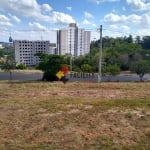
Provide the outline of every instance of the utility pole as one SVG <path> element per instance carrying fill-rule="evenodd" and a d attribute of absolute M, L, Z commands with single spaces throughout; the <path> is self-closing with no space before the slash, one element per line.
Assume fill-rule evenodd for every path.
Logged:
<path fill-rule="evenodd" d="M 102 25 L 100 25 L 100 30 L 99 28 L 100 32 L 100 38 L 99 51 L 99 61 L 98 74 L 98 82 L 101 82 L 102 70 Z"/>
<path fill-rule="evenodd" d="M 72 55 L 70 51 L 70 71 L 72 71 Z"/>

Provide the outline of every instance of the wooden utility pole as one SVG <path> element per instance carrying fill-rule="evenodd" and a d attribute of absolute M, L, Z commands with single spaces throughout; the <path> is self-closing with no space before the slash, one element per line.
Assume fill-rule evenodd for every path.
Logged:
<path fill-rule="evenodd" d="M 102 25 L 100 25 L 100 30 L 99 28 L 100 32 L 100 38 L 99 51 L 99 61 L 98 74 L 98 82 L 101 82 L 102 72 Z"/>

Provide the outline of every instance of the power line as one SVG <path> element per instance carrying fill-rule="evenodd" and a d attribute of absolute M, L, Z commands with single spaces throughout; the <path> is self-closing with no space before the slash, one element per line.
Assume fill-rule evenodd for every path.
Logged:
<path fill-rule="evenodd" d="M 15 30 L 4 29 L 0 28 L 0 30 L 3 36 L 4 33 L 5 35 L 8 34 L 12 33 L 12 36 L 15 36 L 15 34 L 23 34 L 25 32 L 33 32 L 30 34 L 34 33 L 32 34 L 43 34 L 44 37 L 46 33 L 52 32 L 50 33 L 55 32 L 55 34 L 58 30 L 59 32 L 59 29 L 19 29 L 17 30 L 13 29 Z M 144 35 L 141 34 L 141 35 L 134 33 L 128 32 L 124 32 L 120 30 L 117 30 L 109 29 L 105 27 L 104 26 L 103 31 L 109 31 L 111 33 L 105 32 L 104 32 L 105 36 L 114 37 L 123 37 L 127 35 L 130 35 L 143 37 Z M 94 39 L 99 39 L 99 28 L 95 27 L 93 28 L 85 28 L 82 30 L 86 31 L 90 31 L 91 33 L 91 38 L 94 37 L 92 38 L 97 37 Z M 117 34 L 116 36 L 115 33 L 118 33 L 118 36 Z M 121 35 L 120 36 L 119 34 L 123 34 Z"/>
<path fill-rule="evenodd" d="M 60 29 L 21 29 L 17 30 L 13 29 L 15 30 L 4 29 L 0 29 L 1 32 L 10 32 L 8 33 L 12 32 L 10 33 L 17 32 L 53 32 L 51 31 L 56 32 Z M 138 36 L 138 34 L 129 32 L 124 32 L 119 30 L 115 30 L 104 28 L 103 27 L 103 31 L 109 31 L 115 33 L 119 33 L 124 34 L 127 35 L 125 34 L 131 35 L 129 34 L 133 35 Z M 99 32 L 99 28 L 84 28 L 85 31 L 97 32 L 98 33 Z"/>
<path fill-rule="evenodd" d="M 126 36 L 126 34 L 131 35 L 140 36 L 138 34 L 127 32 L 125 32 L 117 30 L 106 29 L 104 28 L 103 30 L 109 31 L 117 33 L 125 34 Z"/>

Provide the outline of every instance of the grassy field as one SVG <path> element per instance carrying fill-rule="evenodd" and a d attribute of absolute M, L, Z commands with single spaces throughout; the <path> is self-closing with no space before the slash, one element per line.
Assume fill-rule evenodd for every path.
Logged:
<path fill-rule="evenodd" d="M 11 83 L 6 81 L 1 81 L 0 84 L 0 150 L 76 150 L 150 150 L 150 83 L 119 83 L 83 83 L 75 82 L 64 84 L 61 82 L 47 83 L 49 82 L 15 82 Z"/>

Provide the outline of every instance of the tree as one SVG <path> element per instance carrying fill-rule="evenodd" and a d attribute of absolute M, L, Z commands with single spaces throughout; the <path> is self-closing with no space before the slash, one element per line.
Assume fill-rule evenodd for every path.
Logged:
<path fill-rule="evenodd" d="M 12 70 L 15 68 L 16 64 L 12 58 L 12 56 L 8 56 L 4 59 L 2 59 L 4 60 L 0 62 L 1 69 L 7 72 L 9 72 L 10 78 L 11 81 L 12 79 Z"/>
<path fill-rule="evenodd" d="M 142 55 L 139 53 L 135 53 L 132 57 L 132 61 L 136 62 L 140 62 L 142 59 Z"/>
<path fill-rule="evenodd" d="M 110 49 L 109 47 L 106 51 L 107 56 L 106 54 L 105 60 L 107 63 L 108 64 L 113 64 L 117 63 L 117 59 L 119 55 L 119 54 L 115 48 L 110 47 Z"/>
<path fill-rule="evenodd" d="M 128 54 L 121 54 L 118 58 L 117 62 L 119 65 L 121 69 L 121 70 L 125 71 L 129 69 L 129 58 Z"/>
<path fill-rule="evenodd" d="M 20 70 L 27 69 L 27 66 L 24 64 L 20 64 L 16 66 L 16 69 L 22 69 Z"/>
<path fill-rule="evenodd" d="M 146 61 L 139 61 L 141 62 L 132 63 L 130 67 L 130 71 L 135 72 L 138 76 L 139 74 L 140 80 L 141 81 L 143 81 L 143 77 L 145 74 L 150 72 L 150 70 L 149 63 Z"/>
<path fill-rule="evenodd" d="M 140 36 L 136 36 L 135 39 L 135 43 L 140 44 L 141 44 L 141 40 Z"/>
<path fill-rule="evenodd" d="M 0 58 L 3 57 L 3 52 L 0 48 Z"/>
<path fill-rule="evenodd" d="M 128 43 L 133 43 L 133 39 L 132 35 L 129 35 L 128 39 L 127 37 L 126 40 Z"/>
<path fill-rule="evenodd" d="M 85 60 L 85 56 L 81 56 L 74 58 L 74 61 L 73 66 L 74 64 L 73 68 L 78 66 L 80 68 L 83 63 L 84 65 Z"/>
<path fill-rule="evenodd" d="M 101 71 L 103 71 L 107 74 L 114 76 L 120 74 L 120 67 L 116 64 L 112 64 L 114 65 L 110 64 L 108 65 L 107 65 L 103 68 L 105 69 Z"/>
<path fill-rule="evenodd" d="M 150 48 L 150 36 L 144 36 L 142 40 L 142 47 L 147 50 L 149 50 Z"/>
<path fill-rule="evenodd" d="M 43 80 L 51 81 L 55 81 L 60 80 L 56 77 L 56 73 L 59 71 L 60 71 L 61 68 L 64 64 L 64 60 L 63 56 L 54 55 L 50 55 L 41 53 L 37 53 L 39 54 L 36 54 L 37 57 L 38 55 L 41 61 L 37 67 L 37 69 L 39 69 L 43 71 L 44 72 L 43 76 Z"/>
<path fill-rule="evenodd" d="M 84 64 L 81 66 L 81 70 L 84 72 L 92 72 L 92 67 L 88 64 Z"/>

